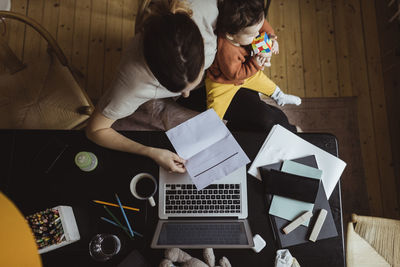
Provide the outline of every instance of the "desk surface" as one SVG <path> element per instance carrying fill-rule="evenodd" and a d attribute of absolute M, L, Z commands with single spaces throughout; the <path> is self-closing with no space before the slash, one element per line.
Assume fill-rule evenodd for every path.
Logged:
<path fill-rule="evenodd" d="M 130 179 L 137 173 L 148 172 L 158 178 L 158 166 L 149 158 L 110 150 L 98 146 L 89 141 L 81 131 L 46 131 L 0 130 L 0 144 L 2 148 L 0 155 L 4 175 L 0 179 L 0 189 L 11 198 L 24 214 L 28 215 L 40 210 L 59 205 L 68 205 L 73 207 L 81 237 L 81 241 L 42 255 L 44 266 L 116 266 L 133 249 L 138 249 L 153 266 L 157 266 L 162 258 L 164 249 L 150 249 L 150 244 L 158 219 L 157 208 L 151 208 L 146 201 L 135 200 L 129 190 Z M 226 256 L 234 266 L 273 266 L 277 246 L 274 241 L 266 209 L 261 182 L 249 175 L 248 184 L 249 221 L 253 234 L 259 233 L 267 242 L 267 246 L 258 255 L 251 250 L 229 250 L 223 249 L 215 250 L 216 259 Z M 338 183 L 329 201 L 339 235 L 338 237 L 291 247 L 290 251 L 298 260 L 302 266 L 344 266 L 344 250 L 340 183 Z M 123 231 L 100 220 L 100 216 L 108 216 L 100 205 L 92 203 L 92 199 L 114 202 L 114 192 L 118 194 L 124 204 L 140 208 L 141 212 L 129 212 L 128 216 L 135 231 L 145 234 L 143 238 L 137 237 L 133 240 L 127 239 Z M 107 263 L 99 263 L 92 260 L 88 252 L 88 243 L 96 233 L 114 233 L 120 237 L 123 245 L 121 253 Z M 265 134 L 240 132 L 233 134 L 251 160 L 255 157 L 266 136 Z M 171 149 L 171 145 L 163 132 L 121 132 L 126 136 L 144 144 Z M 99 166 L 92 172 L 81 172 L 74 164 L 74 155 L 80 151 L 90 151 L 98 156 Z M 335 137 L 328 134 L 301 134 L 301 137 L 311 142 L 332 154 L 337 155 L 337 146 Z M 186 250 L 193 256 L 202 258 L 202 250 Z M 113 209 L 114 214 L 120 216 L 119 209 Z M 58 159 L 53 161 L 58 154 Z"/>

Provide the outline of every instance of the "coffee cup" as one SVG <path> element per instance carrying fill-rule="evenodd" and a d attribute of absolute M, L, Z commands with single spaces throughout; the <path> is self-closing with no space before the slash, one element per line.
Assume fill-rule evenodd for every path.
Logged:
<path fill-rule="evenodd" d="M 155 205 L 155 202 L 153 197 L 157 190 L 157 182 L 156 180 L 151 174 L 147 173 L 140 173 L 135 176 L 132 179 L 130 183 L 130 190 L 133 196 L 138 199 L 142 200 L 146 200 L 147 199 L 152 207 L 156 206 Z"/>

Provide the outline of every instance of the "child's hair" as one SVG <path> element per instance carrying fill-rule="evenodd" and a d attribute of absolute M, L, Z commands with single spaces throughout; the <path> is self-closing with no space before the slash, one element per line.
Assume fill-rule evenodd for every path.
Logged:
<path fill-rule="evenodd" d="M 236 34 L 243 29 L 247 27 L 255 25 L 261 21 L 264 16 L 264 2 L 261 0 L 223 0 L 219 2 L 219 13 L 217 23 L 217 33 L 220 35 L 231 34 Z"/>
<path fill-rule="evenodd" d="M 143 42 L 144 56 L 149 67 L 156 79 L 168 90 L 174 92 L 180 92 L 190 83 L 197 79 L 204 65 L 205 60 L 203 39 L 199 29 L 191 18 L 192 11 L 187 6 L 184 1 L 174 0 L 164 0 L 155 2 L 149 15 L 144 22 L 143 27 Z"/>

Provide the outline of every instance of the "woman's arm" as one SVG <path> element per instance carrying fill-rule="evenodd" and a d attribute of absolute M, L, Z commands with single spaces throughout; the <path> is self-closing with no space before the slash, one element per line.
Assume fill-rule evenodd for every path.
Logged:
<path fill-rule="evenodd" d="M 86 134 L 88 138 L 97 144 L 104 147 L 116 150 L 150 157 L 160 165 L 160 166 L 169 171 L 174 172 L 184 173 L 186 170 L 184 166 L 185 160 L 181 158 L 176 154 L 168 150 L 146 146 L 132 140 L 120 134 L 111 127 L 115 120 L 109 119 L 97 111 L 95 111 L 91 117 L 86 128 Z"/>

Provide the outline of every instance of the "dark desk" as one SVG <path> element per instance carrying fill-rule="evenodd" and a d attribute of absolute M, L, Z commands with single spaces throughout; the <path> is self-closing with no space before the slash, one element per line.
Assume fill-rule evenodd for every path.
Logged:
<path fill-rule="evenodd" d="M 134 199 L 129 190 L 129 184 L 132 177 L 139 172 L 149 172 L 158 178 L 158 166 L 148 158 L 110 150 L 98 146 L 89 141 L 81 131 L 32 131 L 0 130 L 1 150 L 0 157 L 3 168 L 3 174 L 0 180 L 0 189 L 11 198 L 25 215 L 41 210 L 59 205 L 68 205 L 73 207 L 81 237 L 80 241 L 43 255 L 42 259 L 45 266 L 115 266 L 133 249 L 138 249 L 153 266 L 158 266 L 163 254 L 163 250 L 154 250 L 149 247 L 158 218 L 157 209 L 149 206 L 146 202 Z M 267 242 L 267 246 L 258 255 L 251 250 L 215 250 L 216 259 L 226 256 L 234 266 L 273 266 L 276 248 L 264 201 L 262 183 L 249 175 L 248 182 L 249 221 L 253 234 L 259 233 Z M 307 244 L 291 247 L 290 251 L 298 260 L 302 266 L 344 266 L 344 252 L 340 184 L 339 182 L 329 200 L 339 235 L 338 237 Z M 100 220 L 100 216 L 109 217 L 100 205 L 91 203 L 92 198 L 115 203 L 114 192 L 118 194 L 124 204 L 140 208 L 140 212 L 128 212 L 128 216 L 134 230 L 144 234 L 144 238 L 136 237 L 131 241 L 119 229 Z M 123 247 L 118 256 L 106 263 L 99 263 L 92 260 L 88 253 L 88 243 L 96 233 L 115 233 L 122 239 Z M 235 137 L 251 160 L 255 157 L 266 136 L 265 134 L 245 133 L 234 133 Z M 163 132 L 121 132 L 125 135 L 144 144 L 161 147 L 172 148 Z M 91 151 L 97 155 L 100 164 L 95 170 L 87 173 L 80 170 L 74 163 L 74 155 L 80 151 Z M 336 156 L 337 152 L 336 140 L 332 135 L 302 134 L 300 136 Z M 202 250 L 186 250 L 193 256 L 202 258 Z M 57 152 L 64 151 L 57 161 L 53 162 Z M 114 213 L 122 219 L 119 209 L 111 208 Z"/>

